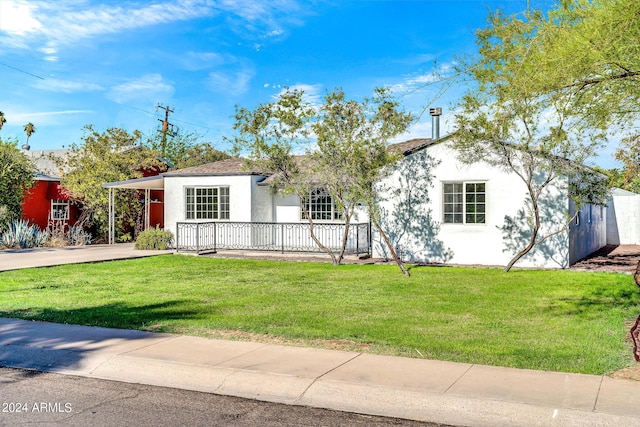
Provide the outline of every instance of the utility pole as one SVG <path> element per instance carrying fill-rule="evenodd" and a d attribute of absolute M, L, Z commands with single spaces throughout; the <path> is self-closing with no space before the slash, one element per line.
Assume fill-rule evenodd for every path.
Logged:
<path fill-rule="evenodd" d="M 172 136 L 173 132 L 174 125 L 169 122 L 169 115 L 175 111 L 168 106 L 164 107 L 159 104 L 158 103 L 156 109 L 160 108 L 165 110 L 165 116 L 164 120 L 158 119 L 162 124 L 162 127 L 160 131 L 162 134 L 162 156 L 164 157 L 166 154 L 166 149 L 167 135 L 169 132 L 170 127 Z"/>

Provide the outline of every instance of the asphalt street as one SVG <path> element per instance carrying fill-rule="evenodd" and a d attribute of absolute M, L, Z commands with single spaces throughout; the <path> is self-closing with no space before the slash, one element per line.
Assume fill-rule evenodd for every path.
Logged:
<path fill-rule="evenodd" d="M 5 368 L 0 368 L 0 426 L 30 426 L 37 425 L 60 426 L 174 426 L 178 425 L 191 426 L 356 426 L 447 427 L 443 425 L 341 412 L 301 406 L 293 406 L 177 389 L 125 383 L 25 370 Z"/>

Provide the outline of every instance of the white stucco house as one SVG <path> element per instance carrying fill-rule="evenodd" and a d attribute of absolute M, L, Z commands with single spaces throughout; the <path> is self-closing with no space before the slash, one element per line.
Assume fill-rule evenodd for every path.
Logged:
<path fill-rule="evenodd" d="M 505 265 L 516 252 L 526 244 L 526 187 L 516 176 L 482 163 L 467 165 L 457 160 L 456 153 L 446 140 L 414 139 L 389 147 L 403 153 L 403 157 L 390 174 L 380 182 L 384 226 L 393 245 L 405 261 L 481 265 Z M 280 250 L 316 250 L 317 246 L 310 240 L 307 220 L 303 217 L 299 199 L 295 196 L 284 196 L 272 191 L 267 184 L 268 173 L 247 169 L 243 160 L 234 158 L 199 166 L 167 172 L 160 176 L 104 185 L 108 188 L 164 188 L 164 225 L 176 236 L 177 249 L 214 250 L 218 248 Z M 606 244 L 606 217 L 604 209 L 596 206 L 585 206 L 566 232 L 553 237 L 520 261 L 517 266 L 564 268 L 583 258 Z M 330 197 L 318 188 L 309 195 L 307 207 L 316 224 L 315 230 L 323 243 L 335 249 L 339 246 L 342 227 L 342 221 Z M 553 230 L 567 221 L 573 209 L 569 201 L 566 180 L 558 179 L 554 185 L 549 186 L 542 199 L 543 232 Z M 374 257 L 388 257 L 386 247 L 372 230 L 365 215 L 360 213 L 349 235 L 348 251 L 352 253 L 369 253 Z"/>

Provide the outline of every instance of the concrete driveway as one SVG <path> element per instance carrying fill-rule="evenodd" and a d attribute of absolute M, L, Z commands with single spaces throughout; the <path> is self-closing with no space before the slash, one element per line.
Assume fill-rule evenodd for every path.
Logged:
<path fill-rule="evenodd" d="M 133 242 L 124 244 L 106 245 L 94 245 L 67 247 L 23 249 L 17 250 L 0 250 L 0 271 L 6 271 L 27 268 L 47 267 L 66 264 L 89 263 L 138 258 L 158 255 L 162 254 L 173 253 L 172 250 L 161 251 L 141 250 L 135 250 Z"/>

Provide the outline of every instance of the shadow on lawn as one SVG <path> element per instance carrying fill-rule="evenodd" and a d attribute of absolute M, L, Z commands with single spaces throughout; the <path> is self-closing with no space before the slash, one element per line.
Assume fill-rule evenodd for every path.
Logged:
<path fill-rule="evenodd" d="M 71 309 L 50 309 L 15 311 L 0 311 L 0 331 L 0 366 L 47 371 L 63 371 L 67 369 L 85 369 L 93 364 L 97 363 L 95 357 L 113 349 L 112 345 L 138 348 L 168 338 L 163 335 L 153 334 L 142 330 L 162 331 L 155 326 L 168 320 L 181 319 L 197 319 L 199 315 L 188 300 L 176 300 L 162 303 L 138 306 L 132 306 L 122 303 L 107 304 L 102 306 Z M 90 328 L 85 326 L 101 326 Z"/>
<path fill-rule="evenodd" d="M 588 313 L 592 315 L 602 312 L 608 311 L 614 308 L 627 309 L 637 306 L 637 301 L 640 295 L 639 291 L 633 288 L 599 287 L 583 294 L 570 297 L 561 297 L 554 300 L 551 303 L 546 309 L 555 315 L 580 315 Z"/>
<path fill-rule="evenodd" d="M 101 306 L 87 307 L 68 309 L 55 309 L 51 308 L 37 309 L 31 309 L 23 311 L 0 311 L 0 316 L 47 322 L 123 329 L 142 330 L 149 330 L 161 321 L 180 319 L 195 319 L 200 317 L 201 313 L 196 310 L 190 300 L 174 300 L 161 303 L 138 306 L 121 303 L 106 304 Z M 155 333 L 162 329 L 154 329 Z"/>

